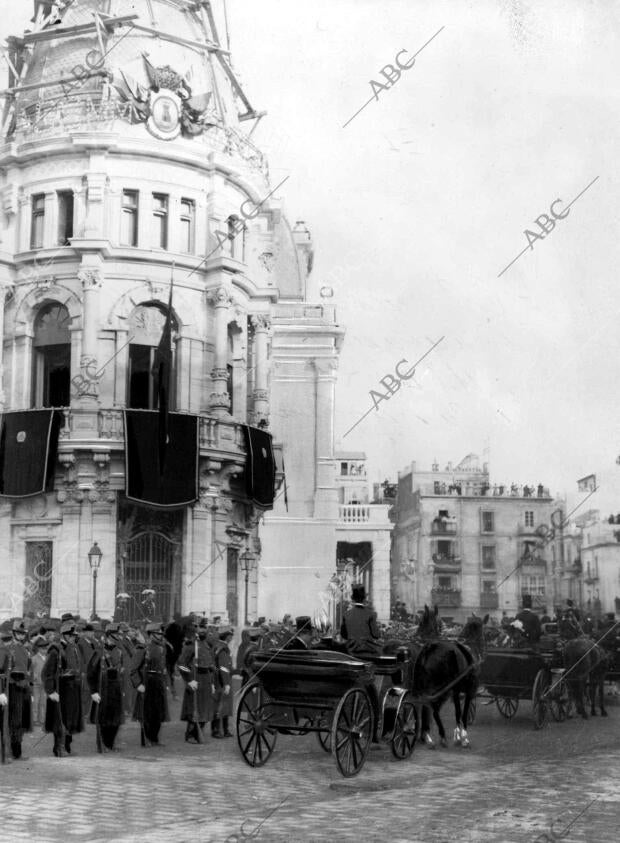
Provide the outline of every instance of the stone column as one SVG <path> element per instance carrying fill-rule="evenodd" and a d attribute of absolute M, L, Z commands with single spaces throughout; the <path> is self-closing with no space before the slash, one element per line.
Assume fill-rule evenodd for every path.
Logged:
<path fill-rule="evenodd" d="M 254 330 L 255 374 L 255 387 L 253 391 L 253 422 L 256 426 L 262 421 L 269 422 L 268 369 L 268 341 L 271 324 L 269 316 L 265 314 L 256 314 L 251 317 L 251 323 Z"/>
<path fill-rule="evenodd" d="M 8 288 L 8 285 L 0 282 L 0 412 L 6 407 L 6 397 L 4 387 L 4 357 L 3 353 L 4 347 L 4 324 L 5 300 Z"/>
<path fill-rule="evenodd" d="M 334 482 L 334 433 L 335 391 L 337 360 L 334 358 L 314 359 L 316 374 L 315 436 L 316 470 L 315 504 L 314 517 L 335 518 L 337 513 L 337 492 Z"/>
<path fill-rule="evenodd" d="M 97 400 L 99 394 L 97 361 L 98 357 L 98 342 L 99 292 L 102 285 L 100 268 L 96 265 L 88 266 L 83 265 L 78 272 L 78 278 L 82 285 L 83 308 L 83 318 L 82 341 L 80 361 L 80 373 L 83 379 L 80 383 L 79 396 L 80 402 L 90 405 Z"/>
<path fill-rule="evenodd" d="M 229 291 L 226 287 L 222 286 L 211 292 L 209 298 L 215 309 L 215 352 L 214 367 L 211 373 L 211 377 L 213 390 L 209 397 L 209 412 L 218 417 L 224 417 L 230 415 L 230 402 L 227 390 L 228 331 L 228 314 L 232 298 Z"/>

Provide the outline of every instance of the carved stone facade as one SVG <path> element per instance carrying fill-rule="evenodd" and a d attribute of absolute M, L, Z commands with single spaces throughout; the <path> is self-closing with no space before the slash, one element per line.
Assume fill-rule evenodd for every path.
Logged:
<path fill-rule="evenodd" d="M 333 310 L 305 302 L 311 243 L 292 230 L 271 190 L 265 160 L 250 141 L 236 111 L 240 100 L 249 114 L 251 107 L 230 80 L 233 69 L 195 63 L 195 53 L 174 33 L 186 30 L 188 16 L 206 44 L 217 39 L 198 8 L 180 0 L 136 0 L 131 11 L 144 26 L 107 57 L 109 74 L 91 78 L 88 88 L 67 94 L 51 83 L 98 44 L 101 33 L 111 48 L 128 29 L 103 19 L 94 24 L 95 0 L 75 0 L 70 4 L 72 25 L 80 27 L 79 35 L 58 36 L 63 50 L 45 51 L 44 40 L 14 41 L 10 61 L 19 71 L 28 66 L 8 107 L 7 137 L 0 140 L 0 288 L 14 293 L 1 297 L 0 402 L 7 412 L 52 405 L 63 412 L 52 490 L 34 502 L 0 499 L 0 617 L 18 613 L 34 552 L 32 543 L 43 543 L 53 569 L 45 590 L 53 616 L 69 610 L 90 614 L 93 588 L 87 553 L 95 540 L 104 554 L 98 579 L 97 607 L 102 616 L 140 617 L 145 607 L 142 591 L 157 590 L 157 612 L 166 618 L 176 611 L 254 619 L 259 613 L 278 614 L 263 584 L 270 565 L 264 513 L 247 498 L 244 474 L 247 459 L 241 424 L 269 427 L 289 470 L 291 519 L 278 509 L 287 542 L 300 514 L 324 536 L 310 548 L 291 540 L 301 554 L 324 552 L 323 570 L 335 566 L 334 528 L 337 510 L 324 467 L 333 457 L 333 411 L 333 378 L 318 379 L 311 361 L 321 358 L 331 373 L 342 335 Z M 152 365 L 167 313 L 172 278 L 172 410 L 199 416 L 199 485 L 197 502 L 174 514 L 143 507 L 125 498 L 124 407 L 155 407 Z M 154 14 L 168 32 L 169 66 L 145 60 L 159 41 L 147 31 Z M 241 235 L 228 242 L 221 235 L 248 205 L 256 209 Z M 39 320 L 48 313 L 63 314 L 52 346 L 44 340 Z M 314 405 L 307 419 L 296 428 L 285 420 L 303 409 L 305 399 Z M 246 607 L 241 561 L 252 566 Z M 134 80 L 121 92 L 109 82 L 112 77 Z M 296 332 L 295 344 L 276 349 L 290 329 Z M 286 368 L 286 378 L 273 373 L 274 360 Z M 69 45 L 75 46 L 75 63 L 68 60 Z M 214 97 L 212 72 L 217 75 L 218 96 Z"/>

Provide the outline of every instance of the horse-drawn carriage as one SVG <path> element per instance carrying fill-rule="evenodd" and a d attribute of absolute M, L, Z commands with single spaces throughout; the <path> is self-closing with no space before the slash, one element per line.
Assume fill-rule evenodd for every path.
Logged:
<path fill-rule="evenodd" d="M 396 759 L 407 759 L 414 750 L 417 727 L 415 704 L 411 692 L 402 687 L 406 663 L 395 656 L 379 656 L 362 660 L 346 653 L 324 650 L 290 650 L 274 649 L 255 653 L 252 659 L 253 676 L 242 692 L 237 708 L 237 741 L 244 759 L 252 768 L 264 765 L 273 752 L 278 734 L 299 735 L 315 732 L 322 749 L 331 753 L 341 774 L 348 777 L 357 774 L 363 767 L 373 740 L 389 745 Z"/>
<path fill-rule="evenodd" d="M 533 720 L 536 730 L 547 725 L 549 712 L 556 721 L 562 721 L 566 718 L 569 708 L 568 691 L 563 677 L 564 671 L 561 667 L 556 652 L 541 652 L 530 648 L 510 649 L 493 647 L 487 649 L 481 665 L 480 676 L 481 696 L 485 696 L 494 701 L 501 715 L 507 719 L 512 719 L 518 710 L 520 701 L 531 700 Z"/>

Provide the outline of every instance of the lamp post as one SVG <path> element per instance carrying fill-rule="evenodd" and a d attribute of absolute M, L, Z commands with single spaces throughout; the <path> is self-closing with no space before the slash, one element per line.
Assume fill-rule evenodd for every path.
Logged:
<path fill-rule="evenodd" d="M 245 600 L 244 604 L 245 614 L 245 620 L 244 622 L 245 626 L 249 626 L 248 611 L 248 588 L 250 571 L 253 570 L 256 560 L 254 556 L 250 551 L 246 550 L 240 557 L 240 563 L 241 569 L 244 573 L 245 577 Z"/>
<path fill-rule="evenodd" d="M 88 561 L 93 574 L 93 607 L 91 619 L 96 619 L 96 591 L 98 570 L 100 566 L 103 554 L 96 541 L 88 552 Z"/>

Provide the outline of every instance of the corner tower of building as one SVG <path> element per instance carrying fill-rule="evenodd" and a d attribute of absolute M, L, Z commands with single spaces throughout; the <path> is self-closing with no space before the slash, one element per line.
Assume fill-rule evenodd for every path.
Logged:
<path fill-rule="evenodd" d="M 301 320 L 286 302 L 304 304 L 312 250 L 310 235 L 288 225 L 264 157 L 247 136 L 259 117 L 239 82 L 224 43 L 218 5 L 204 0 L 76 0 L 57 4 L 36 0 L 31 30 L 7 40 L 10 70 L 2 114 L 0 160 L 1 402 L 3 414 L 0 545 L 6 563 L 1 574 L 2 613 L 78 611 L 89 615 L 93 598 L 87 551 L 96 540 L 103 553 L 96 604 L 101 614 L 134 617 L 196 610 L 228 617 L 234 624 L 257 614 L 258 520 L 272 504 L 256 479 L 263 475 L 249 459 L 262 432 L 269 435 L 272 399 L 272 337 L 283 306 L 287 330 Z M 149 489 L 149 467 L 138 460 L 141 443 L 158 428 L 150 454 L 161 461 L 161 360 L 162 351 L 169 370 L 165 444 L 175 430 L 196 430 L 195 489 L 184 496 L 172 482 Z M 53 411 L 40 485 L 17 487 L 10 475 L 18 445 L 7 437 L 12 428 L 33 442 L 24 425 L 45 409 Z M 335 316 L 314 312 L 315 331 L 330 338 L 317 344 L 319 357 L 337 358 Z M 268 439 L 276 456 L 293 432 L 275 429 Z M 285 410 L 289 399 L 284 386 L 278 393 L 278 407 Z M 165 329 L 170 331 L 169 347 L 161 349 Z M 165 476 L 155 472 L 153 487 Z"/>

